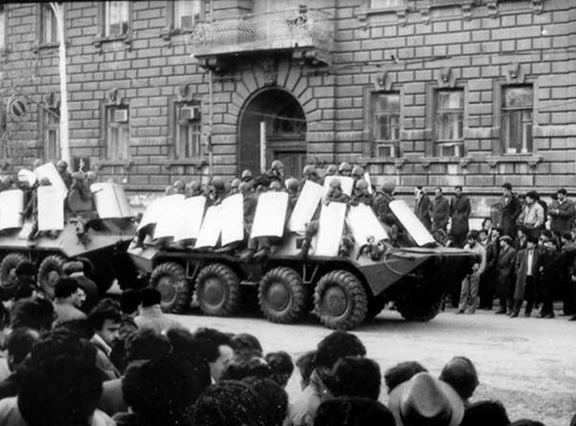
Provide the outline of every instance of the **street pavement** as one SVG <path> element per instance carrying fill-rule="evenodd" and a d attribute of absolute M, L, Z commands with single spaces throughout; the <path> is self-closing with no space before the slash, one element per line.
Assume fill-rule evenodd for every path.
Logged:
<path fill-rule="evenodd" d="M 384 310 L 373 323 L 364 325 L 353 331 L 365 344 L 369 356 L 379 363 L 382 372 L 400 361 L 418 360 L 437 376 L 449 358 L 459 355 L 467 356 L 475 363 L 481 383 L 472 399 L 500 399 L 506 406 L 510 419 L 532 418 L 543 422 L 548 426 L 567 426 L 576 410 L 576 322 L 569 322 L 565 316 L 552 319 L 525 318 L 521 317 L 513 319 L 487 311 L 477 311 L 475 315 L 454 315 L 454 310 L 446 310 L 429 323 L 412 323 L 404 321 L 397 312 Z M 198 310 L 193 309 L 189 315 L 173 315 L 192 331 L 199 327 L 211 327 L 230 333 L 248 332 L 258 337 L 266 352 L 285 350 L 295 359 L 302 354 L 314 348 L 321 339 L 331 332 L 312 317 L 297 325 L 275 325 L 254 314 L 250 317 L 219 318 L 202 316 Z M 300 390 L 299 375 L 296 370 L 286 389 L 292 401 Z M 387 396 L 383 385 L 380 400 L 386 404 Z"/>

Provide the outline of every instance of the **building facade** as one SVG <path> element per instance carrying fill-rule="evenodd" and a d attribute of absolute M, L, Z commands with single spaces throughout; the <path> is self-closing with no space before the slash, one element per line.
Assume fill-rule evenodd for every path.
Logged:
<path fill-rule="evenodd" d="M 459 184 L 473 196 L 475 216 L 486 215 L 501 192 L 500 184 L 510 181 L 518 192 L 535 188 L 546 196 L 562 186 L 576 193 L 576 3 L 570 0 L 316 0 L 304 4 L 297 0 L 190 0 L 186 1 L 90 2 L 64 3 L 70 153 L 73 165 L 97 170 L 103 179 L 113 177 L 125 183 L 132 194 L 158 192 L 176 180 L 207 180 L 209 175 L 235 177 L 245 168 L 257 172 L 274 158 L 282 159 L 289 174 L 298 175 L 306 163 L 321 167 L 346 160 L 366 167 L 377 185 L 392 179 L 401 194 L 410 194 L 415 185 L 450 188 Z M 23 166 L 30 167 L 36 157 L 49 162 L 60 158 L 60 89 L 57 22 L 48 4 L 5 3 L 0 16 L 2 105 L 0 166 L 6 175 Z"/>

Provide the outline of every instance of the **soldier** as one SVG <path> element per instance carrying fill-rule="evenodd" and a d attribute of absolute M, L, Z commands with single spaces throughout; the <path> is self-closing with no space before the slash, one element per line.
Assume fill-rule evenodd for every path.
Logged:
<path fill-rule="evenodd" d="M 184 182 L 180 180 L 176 180 L 175 182 L 174 180 L 173 187 L 175 188 L 176 192 L 176 194 L 185 194 L 185 184 Z"/>
<path fill-rule="evenodd" d="M 92 211 L 93 207 L 92 195 L 90 189 L 85 180 L 84 174 L 80 172 L 75 172 L 71 174 L 72 180 L 72 184 L 70 185 L 66 200 L 67 209 L 73 214 L 80 214 Z"/>
<path fill-rule="evenodd" d="M 314 165 L 306 165 L 304 168 L 302 173 L 303 177 L 303 183 L 306 181 L 310 181 L 316 183 L 321 184 L 321 180 Z"/>
<path fill-rule="evenodd" d="M 377 190 L 374 199 L 372 207 L 376 215 L 380 221 L 389 226 L 394 225 L 396 220 L 389 206 L 390 202 L 394 200 L 394 194 L 395 187 L 394 183 L 390 182 L 385 182 L 379 190 Z"/>
<path fill-rule="evenodd" d="M 339 165 L 338 170 L 338 175 L 346 177 L 350 177 L 351 175 L 352 169 L 351 165 L 347 162 L 343 162 Z"/>
<path fill-rule="evenodd" d="M 289 178 L 286 182 L 287 191 L 289 195 L 287 215 L 286 216 L 286 221 L 288 221 L 300 195 L 300 188 L 301 184 L 299 180 L 294 178 Z"/>
<path fill-rule="evenodd" d="M 279 160 L 274 160 L 271 165 L 271 166 L 270 170 L 266 173 L 270 179 L 270 181 L 277 181 L 281 183 L 283 186 L 284 182 L 284 167 L 283 163 Z"/>
<path fill-rule="evenodd" d="M 224 180 L 220 178 L 213 178 L 208 188 L 209 192 L 208 200 L 211 205 L 219 205 L 223 200 L 226 196 L 226 185 Z"/>
<path fill-rule="evenodd" d="M 364 170 L 361 166 L 355 165 L 352 169 L 351 175 L 353 178 L 355 182 L 357 182 L 361 180 L 364 180 L 365 171 Z"/>
<path fill-rule="evenodd" d="M 201 185 L 198 181 L 193 180 L 188 184 L 186 186 L 186 198 L 189 198 L 197 196 L 203 195 L 203 193 Z"/>
<path fill-rule="evenodd" d="M 329 185 L 329 189 L 327 193 L 324 198 L 323 202 L 326 206 L 331 202 L 349 203 L 350 197 L 342 191 L 341 182 L 339 179 L 333 179 Z"/>
<path fill-rule="evenodd" d="M 325 176 L 333 176 L 337 174 L 338 170 L 339 169 L 335 166 L 337 165 L 329 165 L 326 169 Z"/>
<path fill-rule="evenodd" d="M 57 162 L 56 167 L 58 172 L 67 188 L 71 187 L 72 182 L 72 178 L 71 174 L 68 170 L 68 164 L 65 160 L 61 160 Z"/>
<path fill-rule="evenodd" d="M 241 176 L 241 181 L 244 182 L 249 182 L 255 180 L 251 171 L 247 169 L 246 169 L 242 171 Z"/>
<path fill-rule="evenodd" d="M 239 187 L 241 183 L 241 180 L 237 178 L 231 182 L 230 187 L 229 195 L 233 195 L 239 193 Z"/>
<path fill-rule="evenodd" d="M 368 192 L 369 184 L 364 180 L 359 180 L 355 182 L 353 194 L 351 203 L 354 207 L 360 204 L 364 204 L 372 208 L 373 199 L 373 195 Z"/>

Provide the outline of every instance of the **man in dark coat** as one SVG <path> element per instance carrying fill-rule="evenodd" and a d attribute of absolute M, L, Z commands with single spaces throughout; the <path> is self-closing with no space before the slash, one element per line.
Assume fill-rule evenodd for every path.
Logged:
<path fill-rule="evenodd" d="M 415 203 L 414 212 L 416 215 L 428 230 L 431 230 L 432 223 L 431 222 L 431 210 L 432 206 L 431 204 L 430 197 L 427 195 L 422 186 L 417 186 L 415 189 Z"/>
<path fill-rule="evenodd" d="M 452 237 L 455 246 L 460 248 L 464 246 L 469 229 L 469 225 L 468 221 L 471 211 L 471 205 L 469 199 L 462 192 L 462 186 L 455 186 L 455 196 L 451 199 L 450 203 L 451 229 L 450 233 Z"/>
<path fill-rule="evenodd" d="M 500 208 L 497 226 L 502 229 L 502 235 L 507 235 L 514 239 L 517 233 L 517 228 L 516 221 L 522 210 L 522 203 L 512 191 L 512 186 L 509 182 L 502 185 L 503 193 L 500 204 Z"/>
<path fill-rule="evenodd" d="M 441 230 L 447 233 L 447 226 L 449 221 L 450 215 L 450 204 L 448 199 L 443 196 L 442 187 L 437 187 L 435 191 L 435 197 L 432 201 L 432 225 L 433 223 L 432 231 L 434 234 Z"/>
<path fill-rule="evenodd" d="M 562 278 L 561 269 L 562 271 L 561 261 L 563 260 L 561 257 L 554 239 L 549 231 L 547 230 L 542 232 L 539 243 L 540 258 L 540 263 L 537 286 L 537 292 L 542 302 L 542 306 L 538 316 L 541 318 L 554 318 L 553 299 L 552 288 L 555 282 L 561 282 Z"/>
<path fill-rule="evenodd" d="M 479 293 L 480 299 L 480 309 L 484 309 L 491 310 L 493 305 L 494 292 L 498 278 L 497 271 L 497 265 L 499 257 L 500 247 L 499 237 L 501 237 L 499 228 L 493 228 L 490 233 L 486 246 L 486 258 L 487 262 L 484 274 L 481 276 Z"/>
<path fill-rule="evenodd" d="M 512 246 L 512 239 L 508 236 L 502 236 L 500 239 L 500 251 L 496 267 L 497 277 L 496 295 L 499 297 L 499 309 L 494 313 L 499 314 L 505 314 L 512 311 L 514 284 L 514 278 L 516 254 L 516 250 Z"/>
<path fill-rule="evenodd" d="M 536 283 L 538 276 L 540 264 L 540 251 L 536 247 L 538 239 L 533 236 L 528 236 L 527 245 L 526 249 L 520 250 L 516 257 L 516 280 L 514 292 L 514 305 L 510 317 L 518 317 L 523 301 L 526 300 L 527 304 L 525 310 L 525 316 L 530 317 L 536 297 Z"/>
<path fill-rule="evenodd" d="M 574 204 L 571 200 L 567 199 L 567 190 L 561 187 L 557 192 L 557 199 L 551 203 L 548 213 L 551 219 L 550 226 L 550 230 L 558 235 L 562 235 L 563 233 L 570 232 L 571 224 L 576 212 Z"/>

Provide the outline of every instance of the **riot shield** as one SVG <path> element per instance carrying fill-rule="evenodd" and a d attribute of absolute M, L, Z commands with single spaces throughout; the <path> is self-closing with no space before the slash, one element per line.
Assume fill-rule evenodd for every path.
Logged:
<path fill-rule="evenodd" d="M 124 218 L 132 216 L 130 207 L 127 200 L 123 187 L 115 183 L 104 182 L 102 183 L 95 183 L 90 186 L 90 188 L 99 218 L 103 219 L 116 218 Z"/>
<path fill-rule="evenodd" d="M 333 257 L 338 255 L 338 253 L 343 231 L 347 205 L 343 203 L 336 202 L 332 202 L 327 205 L 323 205 L 320 213 L 319 228 L 316 242 L 314 246 L 313 256 L 324 256 Z"/>
<path fill-rule="evenodd" d="M 173 237 L 178 231 L 177 226 L 177 222 L 174 220 L 175 212 L 180 211 L 185 196 L 181 194 L 176 194 L 174 195 L 166 196 L 161 199 L 162 200 L 156 212 L 157 217 L 156 226 L 154 232 L 154 239 L 166 238 Z"/>
<path fill-rule="evenodd" d="M 209 247 L 214 248 L 218 243 L 222 228 L 221 219 L 221 205 L 209 207 L 205 215 L 195 246 L 195 248 Z"/>
<path fill-rule="evenodd" d="M 22 227 L 22 217 L 21 213 L 24 209 L 23 194 L 22 190 L 17 189 L 15 190 L 11 190 L 0 192 L 0 230 Z"/>
<path fill-rule="evenodd" d="M 330 182 L 336 179 L 340 180 L 342 190 L 346 195 L 351 196 L 354 185 L 354 180 L 352 177 L 340 176 L 326 176 L 324 180 L 324 196 L 328 193 L 330 186 Z"/>
<path fill-rule="evenodd" d="M 402 200 L 395 200 L 390 202 L 389 206 L 391 210 L 410 235 L 413 238 L 417 245 L 422 246 L 429 244 L 436 243 L 434 238 L 427 229 L 420 221 L 409 206 Z"/>
<path fill-rule="evenodd" d="M 176 228 L 177 230 L 174 236 L 174 241 L 178 241 L 192 239 L 197 239 L 199 234 L 203 219 L 206 200 L 205 196 L 196 196 L 184 200 L 181 204 L 181 209 L 179 212 L 175 212 L 177 216 L 173 219 L 177 222 Z"/>
<path fill-rule="evenodd" d="M 61 192 L 61 188 L 54 186 L 41 186 L 37 188 L 38 216 L 38 231 L 51 231 L 62 230 L 64 227 L 64 201 L 66 193 Z"/>
<path fill-rule="evenodd" d="M 222 221 L 222 229 L 221 244 L 224 246 L 233 242 L 244 240 L 243 209 L 243 194 L 235 194 L 224 199 L 222 203 L 221 219 Z"/>
<path fill-rule="evenodd" d="M 293 232 L 304 233 L 305 231 L 306 224 L 310 222 L 324 194 L 324 190 L 322 186 L 310 181 L 306 181 L 297 201 L 294 209 L 288 223 L 288 229 Z"/>
<path fill-rule="evenodd" d="M 382 224 L 379 221 L 371 208 L 364 204 L 360 204 L 357 206 L 350 208 L 346 218 L 346 222 L 348 225 L 357 244 L 362 245 L 367 243 L 370 238 L 374 238 L 375 242 L 388 239 L 388 235 Z"/>
<path fill-rule="evenodd" d="M 288 194 L 283 192 L 268 192 L 260 195 L 258 201 L 252 228 L 251 238 L 262 237 L 282 237 L 284 232 L 285 221 L 288 199 Z"/>
<path fill-rule="evenodd" d="M 56 188 L 61 192 L 65 194 L 68 192 L 66 185 L 62 179 L 55 166 L 51 163 L 47 163 L 43 165 L 38 167 L 34 171 L 37 177 L 38 181 L 40 181 L 45 178 L 49 180 L 52 186 Z"/>

